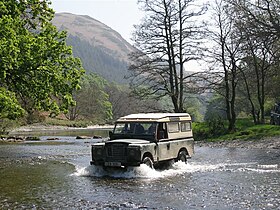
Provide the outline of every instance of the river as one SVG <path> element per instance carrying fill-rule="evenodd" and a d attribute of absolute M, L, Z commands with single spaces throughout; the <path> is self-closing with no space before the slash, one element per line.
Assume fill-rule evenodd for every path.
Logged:
<path fill-rule="evenodd" d="M 0 145 L 0 209 L 280 209 L 280 149 L 267 149 L 215 148 L 200 146 L 195 147 L 195 156 L 186 164 L 179 162 L 164 170 L 155 170 L 143 165 L 137 168 L 130 168 L 125 172 L 108 173 L 101 168 L 89 165 L 90 158 L 90 145 L 99 140 L 93 139 L 78 140 L 73 136 L 57 136 L 60 140 L 52 141 L 46 140 L 51 136 L 42 136 L 40 142 L 29 142 L 18 144 L 10 144 Z"/>

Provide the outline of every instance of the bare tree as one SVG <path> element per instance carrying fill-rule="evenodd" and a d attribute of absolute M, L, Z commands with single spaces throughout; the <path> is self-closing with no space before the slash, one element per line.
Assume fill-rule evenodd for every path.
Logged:
<path fill-rule="evenodd" d="M 251 28 L 252 32 L 253 32 L 259 36 L 274 37 L 280 37 L 280 0 L 259 0 L 255 1 L 251 0 L 229 0 L 230 4 L 234 5 L 236 11 L 240 12 L 240 18 L 244 19 L 247 23 L 246 26 Z"/>
<path fill-rule="evenodd" d="M 231 132 L 235 130 L 236 116 L 235 108 L 236 98 L 236 90 L 238 79 L 238 70 L 237 68 L 239 59 L 240 51 L 240 39 L 236 35 L 234 27 L 234 15 L 229 8 L 226 2 L 221 0 L 217 0 L 212 8 L 213 14 L 213 18 L 211 18 L 212 24 L 208 31 L 209 37 L 213 44 L 208 50 L 208 58 L 210 58 L 210 62 L 212 65 L 210 69 L 206 74 L 205 78 L 209 83 L 211 88 L 213 89 L 224 98 L 226 107 L 226 111 L 227 119 L 229 123 L 228 127 L 228 131 Z"/>
<path fill-rule="evenodd" d="M 129 114 L 145 112 L 150 112 L 155 111 L 155 109 L 160 106 L 158 106 L 158 102 L 153 100 L 147 100 L 143 101 L 136 98 L 131 95 L 130 92 L 129 88 L 126 86 L 121 86 L 113 83 L 113 84 L 108 85 L 106 88 L 106 92 L 107 92 L 109 96 L 109 100 L 112 105 L 112 109 L 113 117 L 114 120 L 118 119 L 118 118 Z"/>
<path fill-rule="evenodd" d="M 247 1 L 240 0 L 238 1 L 231 1 L 231 4 L 235 13 L 239 15 L 240 18 L 236 19 L 236 27 L 242 39 L 243 60 L 243 64 L 240 69 L 243 80 L 245 84 L 247 95 L 247 99 L 249 100 L 251 107 L 251 113 L 256 124 L 265 123 L 265 104 L 266 98 L 269 94 L 268 84 L 275 74 L 275 71 L 279 65 L 279 49 L 280 26 L 279 19 L 280 5 L 279 1 L 271 0 Z"/>
<path fill-rule="evenodd" d="M 226 111 L 229 124 L 228 131 L 234 131 L 236 116 L 236 98 L 243 95 L 237 95 L 245 91 L 245 100 L 248 100 L 251 107 L 251 113 L 256 124 L 265 122 L 265 102 L 269 92 L 267 83 L 273 78 L 277 81 L 275 74 L 279 65 L 279 36 L 278 32 L 279 18 L 280 5 L 278 1 L 272 0 L 246 1 L 244 0 L 216 0 L 213 8 L 215 24 L 210 27 L 209 33 L 211 40 L 215 43 L 209 54 L 213 61 L 213 65 L 210 72 L 206 77 L 211 84 L 213 89 L 225 98 Z"/>
<path fill-rule="evenodd" d="M 244 52 L 246 57 L 243 58 L 243 65 L 240 66 L 240 71 L 246 88 L 247 98 L 249 100 L 251 107 L 251 113 L 253 117 L 255 124 L 265 123 L 265 111 L 264 107 L 268 91 L 267 86 L 274 73 L 274 67 L 275 61 L 273 61 L 275 57 L 273 56 L 276 52 L 272 49 L 273 45 L 268 39 L 268 37 L 264 39 L 255 39 L 247 35 L 247 40 L 244 44 Z"/>
<path fill-rule="evenodd" d="M 185 68 L 188 61 L 194 60 L 199 58 L 199 50 L 198 46 L 201 39 L 199 36 L 201 33 L 201 25 L 198 24 L 197 18 L 204 14 L 206 7 L 195 5 L 195 0 L 139 0 L 138 3 L 140 4 L 147 15 L 141 24 L 136 26 L 134 37 L 135 46 L 139 51 L 130 55 L 132 64 L 129 69 L 130 69 L 131 86 L 134 94 L 141 98 L 149 98 L 159 99 L 167 97 L 171 99 L 173 106 L 175 112 L 184 112 L 184 97 L 187 90 L 187 86 L 190 82 L 191 75 L 186 73 Z"/>

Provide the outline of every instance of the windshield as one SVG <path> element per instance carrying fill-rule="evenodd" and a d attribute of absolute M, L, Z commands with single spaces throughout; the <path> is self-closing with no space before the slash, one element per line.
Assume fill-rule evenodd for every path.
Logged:
<path fill-rule="evenodd" d="M 137 135 L 141 134 L 154 135 L 156 130 L 156 123 L 136 122 L 128 122 L 126 123 L 117 123 L 114 130 L 114 134 L 133 134 Z"/>

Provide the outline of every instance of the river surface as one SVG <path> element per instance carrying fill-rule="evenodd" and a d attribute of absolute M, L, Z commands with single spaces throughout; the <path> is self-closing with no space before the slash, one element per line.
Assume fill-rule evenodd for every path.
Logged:
<path fill-rule="evenodd" d="M 275 149 L 267 150 L 254 149 L 226 148 L 195 147 L 195 156 L 186 164 L 179 162 L 164 170 L 157 170 L 151 169 L 144 165 L 136 168 L 130 168 L 125 172 L 106 172 L 101 168 L 89 165 L 90 157 L 90 145 L 99 140 L 91 139 L 76 140 L 75 136 L 58 136 L 59 140 L 53 141 L 46 140 L 50 136 L 42 136 L 40 142 L 27 142 L 23 144 L 12 144 L 0 145 L 0 209 L 127 209 L 264 209 L 280 209 L 280 150 Z"/>

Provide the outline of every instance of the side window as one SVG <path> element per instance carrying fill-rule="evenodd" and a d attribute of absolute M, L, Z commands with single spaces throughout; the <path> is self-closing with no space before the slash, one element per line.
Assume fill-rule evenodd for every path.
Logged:
<path fill-rule="evenodd" d="M 170 133 L 175 133 L 180 131 L 179 122 L 171 122 L 169 123 L 168 124 L 168 129 Z"/>
<path fill-rule="evenodd" d="M 157 135 L 158 139 L 163 139 L 168 138 L 167 129 L 166 123 L 159 123 L 158 126 L 158 131 Z"/>
<path fill-rule="evenodd" d="M 189 122 L 181 122 L 181 130 L 182 132 L 186 132 L 191 130 L 191 123 Z"/>

